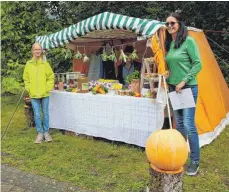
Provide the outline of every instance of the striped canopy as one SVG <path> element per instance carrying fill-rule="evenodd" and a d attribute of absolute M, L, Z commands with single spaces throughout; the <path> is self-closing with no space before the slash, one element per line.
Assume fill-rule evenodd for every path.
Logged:
<path fill-rule="evenodd" d="M 36 42 L 40 43 L 43 49 L 49 49 L 61 46 L 66 44 L 72 41 L 77 38 L 85 35 L 90 32 L 97 30 L 115 29 L 119 29 L 131 31 L 135 33 L 140 36 L 149 37 L 153 35 L 164 23 L 155 20 L 143 19 L 125 16 L 125 15 L 116 14 L 109 12 L 105 12 L 100 14 L 99 14 L 84 20 L 73 25 L 58 32 L 49 35 L 39 36 L 36 37 Z"/>

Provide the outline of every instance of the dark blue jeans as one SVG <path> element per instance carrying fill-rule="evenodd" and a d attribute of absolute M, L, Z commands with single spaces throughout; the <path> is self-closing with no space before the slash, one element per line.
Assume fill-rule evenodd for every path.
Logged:
<path fill-rule="evenodd" d="M 174 114 L 176 123 L 177 130 L 182 134 L 186 141 L 188 137 L 188 139 L 190 148 L 190 157 L 191 161 L 199 162 L 201 160 L 200 159 L 199 138 L 195 124 L 195 112 L 196 108 L 195 107 L 193 108 L 189 108 L 177 110 L 174 110 Z M 195 86 L 189 86 L 187 85 L 183 87 L 183 89 L 190 88 L 191 88 L 194 97 L 195 103 L 196 103 L 198 95 L 198 86 L 194 85 Z M 169 90 L 170 92 L 175 91 L 175 86 L 171 85 L 169 85 Z"/>

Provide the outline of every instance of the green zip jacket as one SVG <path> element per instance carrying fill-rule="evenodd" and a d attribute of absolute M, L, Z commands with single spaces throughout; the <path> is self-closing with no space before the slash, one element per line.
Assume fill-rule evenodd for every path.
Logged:
<path fill-rule="evenodd" d="M 188 85 L 197 85 L 197 81 L 196 77 L 202 67 L 199 51 L 198 47 L 195 41 L 192 37 L 188 36 L 187 35 L 186 39 L 179 48 L 175 49 L 174 47 L 174 43 L 172 40 L 170 47 L 170 48 L 166 56 L 166 62 L 170 72 L 170 74 L 167 80 L 168 83 L 172 85 L 176 85 L 182 82 L 183 81 Z"/>
<path fill-rule="evenodd" d="M 40 98 L 47 97 L 51 94 L 49 92 L 53 89 L 54 85 L 54 74 L 52 69 L 47 61 L 42 61 L 42 59 L 37 60 L 33 59 L 31 59 L 26 63 L 23 75 L 23 79 L 25 84 L 25 89 L 29 92 L 30 98 Z"/>

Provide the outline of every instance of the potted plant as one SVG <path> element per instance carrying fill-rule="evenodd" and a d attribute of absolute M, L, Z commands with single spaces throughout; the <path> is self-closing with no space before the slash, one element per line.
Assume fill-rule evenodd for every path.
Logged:
<path fill-rule="evenodd" d="M 138 70 L 134 70 L 134 72 L 128 75 L 127 74 L 126 81 L 129 85 L 130 83 L 131 89 L 131 91 L 134 92 L 140 93 L 140 72 Z"/>

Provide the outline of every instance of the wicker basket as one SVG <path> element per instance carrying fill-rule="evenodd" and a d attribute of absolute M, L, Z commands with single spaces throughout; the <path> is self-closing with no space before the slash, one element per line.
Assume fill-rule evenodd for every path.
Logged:
<path fill-rule="evenodd" d="M 131 83 L 131 91 L 134 92 L 140 93 L 140 79 L 133 79 Z"/>

